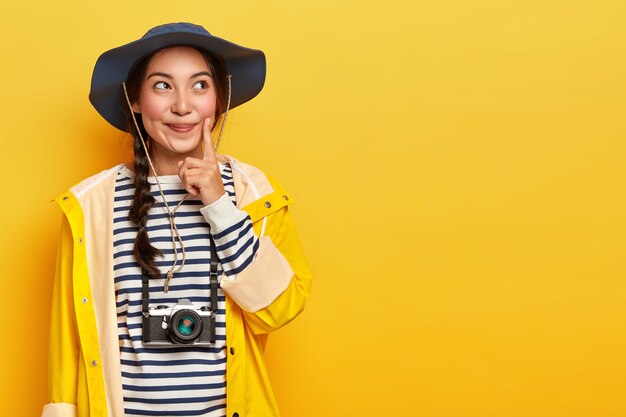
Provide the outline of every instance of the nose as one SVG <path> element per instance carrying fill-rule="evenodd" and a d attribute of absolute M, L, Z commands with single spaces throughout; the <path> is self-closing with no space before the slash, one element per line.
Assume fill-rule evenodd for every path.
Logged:
<path fill-rule="evenodd" d="M 188 114 L 192 111 L 192 105 L 185 91 L 181 91 L 177 91 L 171 106 L 171 112 L 181 116 Z"/>

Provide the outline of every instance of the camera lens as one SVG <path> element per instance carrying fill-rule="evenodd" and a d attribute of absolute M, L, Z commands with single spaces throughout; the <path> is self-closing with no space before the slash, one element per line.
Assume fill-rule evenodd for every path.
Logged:
<path fill-rule="evenodd" d="M 178 332 L 185 335 L 190 335 L 193 331 L 195 326 L 195 322 L 194 318 L 190 316 L 185 316 L 187 317 L 181 317 L 179 321 L 178 322 Z"/>
<path fill-rule="evenodd" d="M 170 336 L 174 342 L 185 344 L 186 343 L 194 343 L 198 338 L 202 329 L 202 319 L 195 311 L 189 310 L 179 310 L 171 316 L 170 322 L 170 326 L 168 326 Z"/>

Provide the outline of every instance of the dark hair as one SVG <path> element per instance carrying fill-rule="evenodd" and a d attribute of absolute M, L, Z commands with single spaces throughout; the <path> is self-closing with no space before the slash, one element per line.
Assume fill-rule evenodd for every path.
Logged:
<path fill-rule="evenodd" d="M 131 116 L 131 110 L 125 106 L 133 143 L 134 160 L 133 162 L 135 191 L 128 218 L 138 229 L 133 248 L 133 254 L 141 269 L 152 278 L 161 278 L 161 274 L 155 263 L 155 258 L 162 255 L 161 251 L 151 245 L 148 236 L 146 224 L 149 211 L 155 203 L 155 199 L 150 193 L 150 185 L 148 181 L 149 171 L 149 166 L 144 148 Z M 216 89 L 216 119 L 223 124 L 223 115 L 226 110 L 228 96 L 225 66 L 222 61 L 203 50 L 198 50 L 205 58 Z M 128 95 L 131 103 L 137 102 L 145 74 L 149 63 L 154 54 L 152 54 L 135 64 L 130 71 L 126 84 Z M 142 136 L 146 141 L 146 145 L 150 150 L 151 140 L 142 123 L 141 114 L 134 113 Z M 216 127 L 219 123 L 214 123 L 212 127 Z M 162 51 L 173 47 L 168 47 L 160 50 Z"/>

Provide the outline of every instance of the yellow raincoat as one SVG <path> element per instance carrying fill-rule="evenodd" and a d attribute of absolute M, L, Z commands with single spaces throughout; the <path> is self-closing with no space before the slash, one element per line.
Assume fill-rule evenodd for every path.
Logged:
<path fill-rule="evenodd" d="M 49 359 L 49 403 L 44 406 L 42 417 L 124 417 L 121 381 L 121 369 L 115 303 L 113 260 L 113 200 L 117 166 L 86 179 L 56 199 L 64 213 L 53 294 Z M 253 262 L 232 281 L 222 280 L 221 285 L 226 295 L 226 338 L 228 345 L 228 358 L 226 366 L 227 392 L 227 417 L 266 417 L 279 415 L 263 360 L 263 353 L 268 333 L 288 323 L 302 311 L 310 290 L 311 278 L 288 208 L 293 201 L 280 186 L 257 169 L 225 155 L 218 155 L 218 161 L 231 163 L 238 206 L 250 215 L 259 239 L 259 248 Z"/>

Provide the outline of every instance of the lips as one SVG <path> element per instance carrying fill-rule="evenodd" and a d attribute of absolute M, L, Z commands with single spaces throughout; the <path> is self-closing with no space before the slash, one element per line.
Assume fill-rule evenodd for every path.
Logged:
<path fill-rule="evenodd" d="M 176 132 L 181 133 L 185 133 L 190 131 L 197 125 L 195 124 L 166 124 L 170 129 Z"/>

